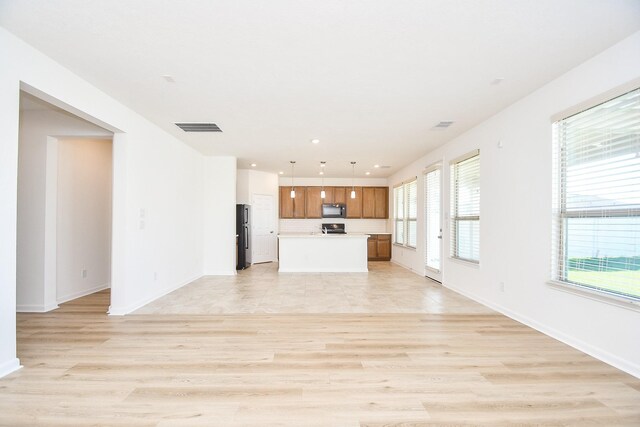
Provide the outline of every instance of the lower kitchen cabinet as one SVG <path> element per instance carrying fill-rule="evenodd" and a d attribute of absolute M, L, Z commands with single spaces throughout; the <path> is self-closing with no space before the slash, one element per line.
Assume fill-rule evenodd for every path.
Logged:
<path fill-rule="evenodd" d="M 391 234 L 371 234 L 369 238 L 367 243 L 368 253 L 368 261 L 389 261 L 391 258 Z"/>

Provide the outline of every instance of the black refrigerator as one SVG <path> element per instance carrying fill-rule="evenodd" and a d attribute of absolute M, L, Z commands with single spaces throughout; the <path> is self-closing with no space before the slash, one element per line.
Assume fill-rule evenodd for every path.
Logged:
<path fill-rule="evenodd" d="M 236 204 L 236 233 L 238 237 L 237 243 L 238 241 L 237 265 L 236 270 L 242 270 L 251 266 L 251 258 L 250 225 L 250 205 L 242 204 Z"/>

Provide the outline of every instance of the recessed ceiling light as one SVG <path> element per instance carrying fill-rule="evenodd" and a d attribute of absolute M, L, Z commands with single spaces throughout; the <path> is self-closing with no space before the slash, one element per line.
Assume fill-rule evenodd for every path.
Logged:
<path fill-rule="evenodd" d="M 317 144 L 321 141 L 318 139 L 313 139 L 310 141 L 314 144 Z"/>
<path fill-rule="evenodd" d="M 279 175 L 283 175 L 285 173 L 283 171 L 279 171 Z"/>
<path fill-rule="evenodd" d="M 251 167 L 255 167 L 258 165 L 254 163 L 253 164 L 252 162 Z"/>
<path fill-rule="evenodd" d="M 170 75 L 163 75 L 161 76 L 166 82 L 171 83 L 175 83 L 175 79 Z"/>
<path fill-rule="evenodd" d="M 322 161 L 320 165 L 320 167 L 324 168 L 325 166 L 326 168 L 326 162 Z"/>
<path fill-rule="evenodd" d="M 378 168 L 381 166 L 377 164 L 373 166 L 375 167 L 373 168 Z"/>
<path fill-rule="evenodd" d="M 364 173 L 366 174 L 364 175 L 370 175 L 370 172 L 368 171 Z"/>
<path fill-rule="evenodd" d="M 319 175 L 324 175 L 324 173 L 325 172 L 321 171 L 320 170 Z"/>
<path fill-rule="evenodd" d="M 506 79 L 503 77 L 497 77 L 490 83 L 493 85 L 497 85 L 504 81 Z"/>

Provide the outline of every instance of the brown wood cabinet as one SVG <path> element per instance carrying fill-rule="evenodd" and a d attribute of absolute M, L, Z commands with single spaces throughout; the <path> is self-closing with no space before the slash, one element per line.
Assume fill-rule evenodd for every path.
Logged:
<path fill-rule="evenodd" d="M 368 239 L 367 245 L 368 251 L 368 261 L 389 261 L 391 258 L 391 234 L 372 234 Z"/>
<path fill-rule="evenodd" d="M 347 196 L 347 189 L 344 187 L 333 187 L 334 194 L 333 195 L 333 201 L 330 203 L 341 204 L 346 204 Z"/>
<path fill-rule="evenodd" d="M 280 218 L 286 219 L 295 218 L 322 218 L 322 203 L 345 204 L 347 209 L 347 218 L 353 219 L 362 218 L 387 219 L 389 215 L 388 208 L 388 187 L 355 187 L 356 199 L 351 199 L 350 194 L 353 187 L 325 187 L 325 199 L 320 198 L 322 187 L 317 186 L 303 187 L 295 187 L 296 193 L 296 199 L 290 199 L 290 186 L 281 186 L 280 191 Z"/>
<path fill-rule="evenodd" d="M 362 218 L 388 219 L 388 189 L 385 187 L 362 187 Z"/>
<path fill-rule="evenodd" d="M 334 191 L 335 187 L 324 187 L 325 193 L 325 199 L 323 199 L 321 203 L 326 203 L 330 204 L 335 203 L 334 200 Z"/>
<path fill-rule="evenodd" d="M 363 204 L 362 191 L 362 187 L 356 187 L 352 189 L 357 193 L 355 198 L 350 198 L 352 188 L 346 188 L 346 200 L 347 218 L 362 218 L 362 208 Z"/>
<path fill-rule="evenodd" d="M 375 208 L 375 212 L 374 217 L 377 219 L 389 219 L 389 204 L 388 187 L 374 187 Z"/>
<path fill-rule="evenodd" d="M 306 198 L 306 187 L 295 187 L 296 197 L 292 199 L 290 196 L 291 187 L 280 187 L 280 218 L 286 219 L 291 218 L 305 218 L 306 214 L 305 210 L 306 210 L 305 202 Z"/>
<path fill-rule="evenodd" d="M 322 204 L 323 202 L 321 198 L 321 187 L 306 187 L 306 218 L 322 218 Z"/>

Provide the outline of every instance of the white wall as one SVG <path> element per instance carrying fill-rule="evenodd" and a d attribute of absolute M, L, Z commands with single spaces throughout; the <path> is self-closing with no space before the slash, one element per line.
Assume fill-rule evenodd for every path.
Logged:
<path fill-rule="evenodd" d="M 56 270 L 57 302 L 60 303 L 110 287 L 111 228 L 112 140 L 76 138 L 58 140 L 57 219 L 57 266 Z"/>
<path fill-rule="evenodd" d="M 203 190 L 204 204 L 204 249 L 203 270 L 205 275 L 235 275 L 236 237 L 236 157 L 205 157 L 204 163 L 205 167 Z"/>
<path fill-rule="evenodd" d="M 71 115 L 62 112 L 50 110 L 25 110 L 20 114 L 19 143 L 17 242 L 17 311 L 47 311 L 57 307 L 56 294 L 56 203 L 57 158 L 58 142 L 52 135 L 83 136 L 98 136 L 111 137 L 112 133 Z"/>
<path fill-rule="evenodd" d="M 469 131 L 396 173 L 388 181 L 393 185 L 415 175 L 421 177 L 424 168 L 438 161 L 444 164 L 444 195 L 445 211 L 449 212 L 449 160 L 475 149 L 480 149 L 481 178 L 481 207 L 480 266 L 475 266 L 443 257 L 443 284 L 628 372 L 640 377 L 640 311 L 556 289 L 545 283 L 550 278 L 551 252 L 551 145 L 552 141 L 550 117 L 554 114 L 640 76 L 640 32 L 632 36 L 548 84 Z M 418 208 L 418 247 L 416 251 L 393 246 L 393 260 L 419 273 L 424 274 L 424 204 L 420 196 Z M 449 254 L 448 240 L 449 224 L 445 223 L 444 253 Z M 418 179 L 418 194 L 424 194 L 423 179 Z M 505 291 L 501 292 L 499 283 L 504 283 Z"/>
<path fill-rule="evenodd" d="M 15 312 L 16 308 L 16 235 L 19 96 L 21 87 L 25 90 L 114 132 L 113 147 L 113 200 L 112 285 L 111 314 L 124 314 L 202 275 L 203 267 L 204 157 L 117 101 L 0 27 L 0 58 L 11 58 L 9 66 L 0 66 L 0 237 L 0 360 L 0 376 L 17 369 Z M 234 240 L 234 229 L 230 227 L 223 238 L 208 243 L 210 252 L 219 244 L 233 259 L 234 249 L 229 250 L 226 240 Z M 232 193 L 235 200 L 235 166 L 232 178 Z"/>

